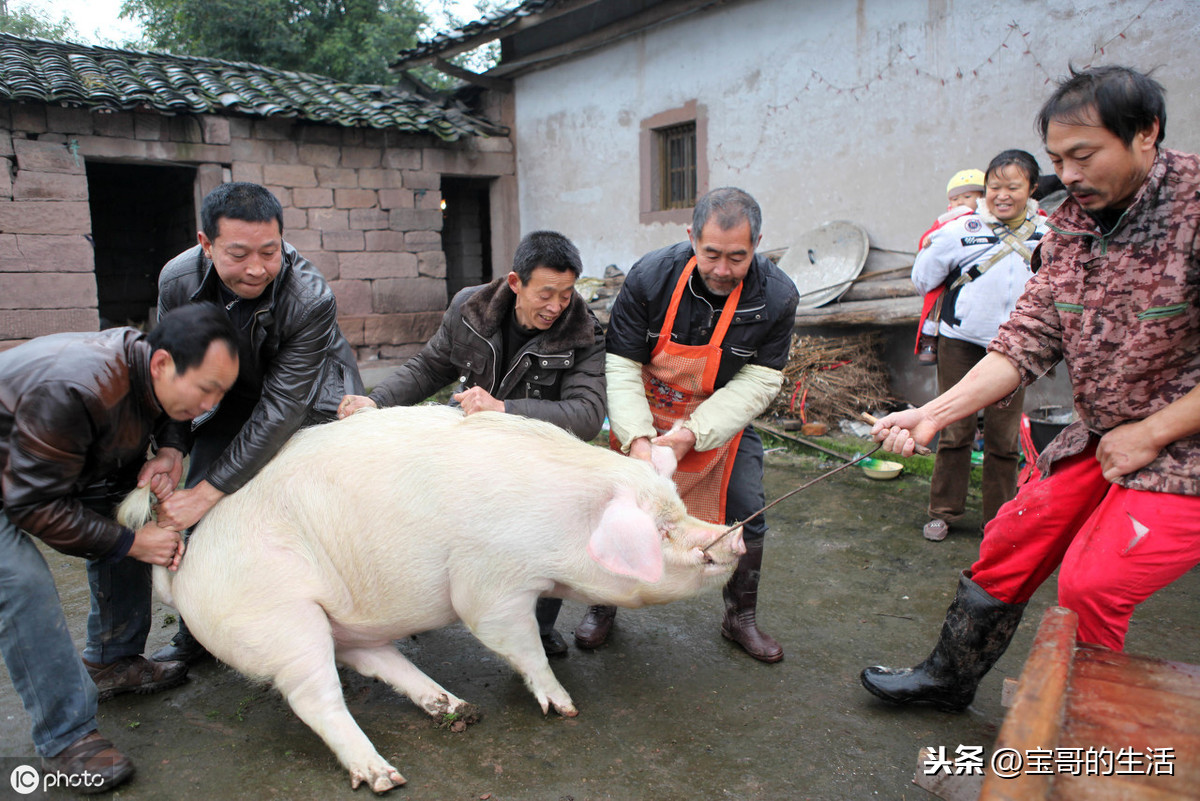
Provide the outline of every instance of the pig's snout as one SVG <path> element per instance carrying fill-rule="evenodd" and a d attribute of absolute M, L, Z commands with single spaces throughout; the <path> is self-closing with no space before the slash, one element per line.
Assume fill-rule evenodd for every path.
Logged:
<path fill-rule="evenodd" d="M 725 548 L 730 549 L 730 553 L 735 556 L 740 556 L 746 552 L 746 544 L 742 534 L 742 526 L 738 525 L 736 529 L 721 529 L 716 536 L 713 541 L 704 546 L 704 554 L 707 562 L 713 562 L 713 553 L 718 553 Z"/>
<path fill-rule="evenodd" d="M 730 546 L 733 554 L 740 557 L 746 553 L 746 548 L 743 535 L 743 528 L 740 525 L 736 530 L 730 534 L 731 541 Z"/>
<path fill-rule="evenodd" d="M 706 571 L 727 572 L 746 551 L 741 526 L 732 529 L 726 528 L 706 531 L 703 541 L 694 550 L 699 562 L 705 567 Z"/>
<path fill-rule="evenodd" d="M 709 563 L 714 562 L 710 555 L 714 552 L 720 552 L 727 548 L 733 556 L 738 557 L 746 553 L 746 548 L 743 535 L 743 528 L 740 524 L 734 527 L 721 529 L 702 549 Z"/>

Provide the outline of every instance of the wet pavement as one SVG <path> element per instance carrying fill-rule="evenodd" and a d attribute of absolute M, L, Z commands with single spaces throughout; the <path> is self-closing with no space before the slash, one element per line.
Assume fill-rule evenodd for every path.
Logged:
<path fill-rule="evenodd" d="M 928 481 L 908 474 L 891 481 L 871 481 L 852 467 L 772 509 L 759 607 L 759 625 L 782 643 L 787 657 L 776 665 L 758 664 L 719 636 L 720 593 L 666 606 L 620 612 L 610 643 L 591 653 L 574 648 L 551 665 L 581 711 L 577 719 L 544 716 L 514 671 L 457 625 L 398 643 L 415 664 L 452 692 L 482 708 L 484 719 L 460 733 L 441 728 L 387 686 L 342 670 L 349 709 L 377 748 L 409 781 L 385 796 L 400 801 L 545 801 L 717 799 L 903 800 L 933 797 L 911 784 L 921 746 L 991 745 L 1002 721 L 1001 681 L 1019 674 L 1043 610 L 1055 600 L 1053 578 L 1035 596 L 1011 648 L 985 679 L 973 707 L 960 715 L 887 707 L 861 689 L 857 673 L 868 664 L 914 665 L 929 652 L 956 585 L 957 572 L 972 562 L 979 543 L 977 511 L 940 544 L 921 539 Z M 186 685 L 154 696 L 121 696 L 100 706 L 100 730 L 135 760 L 138 775 L 110 797 L 124 799 L 329 799 L 372 796 L 366 787 L 352 793 L 347 775 L 320 739 L 295 717 L 277 693 L 212 662 L 195 667 Z M 1193 571 L 1138 609 L 1127 640 L 1128 651 L 1200 664 L 1200 573 Z M 27 718 L 5 672 L 0 678 L 0 758 L 32 758 Z M 81 644 L 88 600 L 82 562 L 47 550 L 77 642 Z M 777 497 L 834 465 L 796 452 L 767 455 L 767 498 Z M 169 609 L 157 608 L 149 651 L 170 639 Z M 568 601 L 558 626 L 566 638 L 585 610 Z M 6 770 L 0 778 L 0 799 L 10 795 Z"/>

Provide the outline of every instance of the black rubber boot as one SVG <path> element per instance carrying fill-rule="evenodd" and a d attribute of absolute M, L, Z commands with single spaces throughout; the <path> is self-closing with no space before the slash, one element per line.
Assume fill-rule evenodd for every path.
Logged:
<path fill-rule="evenodd" d="M 1026 604 L 1008 604 L 995 599 L 972 581 L 967 571 L 962 572 L 955 600 L 948 609 L 938 642 L 927 659 L 914 668 L 896 669 L 881 666 L 867 667 L 861 674 L 861 682 L 868 691 L 886 701 L 897 704 L 927 704 L 944 711 L 961 712 L 969 706 L 982 679 L 1008 647 L 1020 621 Z"/>
<path fill-rule="evenodd" d="M 764 540 L 760 539 L 745 541 L 746 553 L 741 556 L 734 574 L 724 588 L 725 613 L 721 628 L 722 635 L 738 644 L 755 659 L 769 664 L 782 660 L 784 655 L 781 646 L 771 637 L 758 629 L 756 623 L 756 599 L 762 564 Z"/>
<path fill-rule="evenodd" d="M 178 661 L 190 665 L 195 664 L 209 657 L 209 653 L 205 647 L 191 635 L 184 620 L 180 617 L 179 624 L 179 630 L 169 643 L 156 651 L 151 655 L 151 659 L 157 662 L 171 662 Z"/>

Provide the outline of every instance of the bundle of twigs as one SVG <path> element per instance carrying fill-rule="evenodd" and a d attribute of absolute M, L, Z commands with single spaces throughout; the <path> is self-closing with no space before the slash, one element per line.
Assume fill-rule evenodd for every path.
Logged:
<path fill-rule="evenodd" d="M 767 413 L 804 422 L 817 421 L 829 422 L 841 418 L 858 419 L 860 412 L 888 407 L 893 401 L 886 368 L 879 355 L 881 340 L 879 333 L 872 332 L 848 337 L 799 336 L 794 338 L 787 365 L 784 369 L 784 386 Z"/>

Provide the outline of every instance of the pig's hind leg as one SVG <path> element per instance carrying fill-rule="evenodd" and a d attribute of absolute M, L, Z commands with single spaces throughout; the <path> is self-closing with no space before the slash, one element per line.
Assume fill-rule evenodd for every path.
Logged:
<path fill-rule="evenodd" d="M 384 681 L 441 723 L 450 717 L 468 724 L 476 722 L 480 717 L 478 709 L 473 705 L 453 695 L 439 685 L 414 665 L 389 642 L 384 645 L 369 647 L 338 646 L 336 652 L 337 660 L 366 676 Z"/>
<path fill-rule="evenodd" d="M 527 686 L 535 696 L 544 715 L 552 705 L 558 713 L 567 717 L 575 717 L 578 713 L 569 694 L 558 681 L 551 669 L 540 639 L 534 608 L 539 591 L 521 593 L 497 599 L 469 598 L 455 597 L 454 604 L 463 621 L 482 644 L 506 659 L 523 678 Z"/>
<path fill-rule="evenodd" d="M 365 781 L 376 794 L 406 783 L 405 778 L 380 755 L 355 721 L 346 706 L 336 666 L 331 626 L 324 609 L 316 602 L 298 602 L 284 609 L 277 609 L 281 614 L 267 630 L 275 635 L 263 637 L 263 631 L 256 631 L 257 642 L 248 638 L 247 647 L 239 655 L 255 673 L 271 675 L 275 684 L 298 717 L 323 739 L 350 773 L 353 788 Z M 289 623 L 279 627 L 281 619 Z"/>

